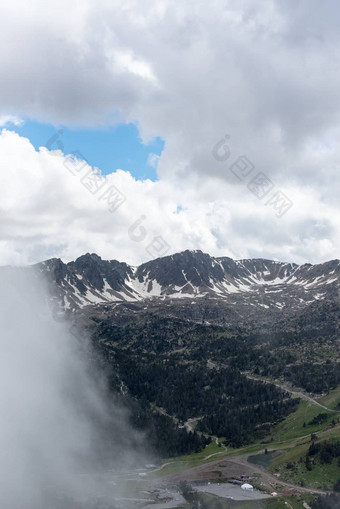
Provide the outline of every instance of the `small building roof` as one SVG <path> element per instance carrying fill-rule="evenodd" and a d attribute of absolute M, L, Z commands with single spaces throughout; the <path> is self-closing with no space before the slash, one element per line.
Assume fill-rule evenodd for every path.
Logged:
<path fill-rule="evenodd" d="M 252 490 L 254 489 L 253 486 L 247 483 L 245 483 L 241 485 L 241 489 L 248 490 Z"/>

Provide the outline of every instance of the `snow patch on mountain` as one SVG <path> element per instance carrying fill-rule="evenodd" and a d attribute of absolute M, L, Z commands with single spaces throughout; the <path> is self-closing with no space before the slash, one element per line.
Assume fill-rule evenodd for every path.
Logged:
<path fill-rule="evenodd" d="M 156 259 L 136 267 L 114 260 L 107 261 L 94 254 L 86 254 L 67 264 L 58 259 L 47 260 L 35 266 L 39 273 L 44 275 L 51 284 L 65 309 L 71 310 L 88 306 L 114 303 L 147 301 L 151 299 L 219 299 L 232 304 L 243 301 L 263 309 L 275 308 L 282 309 L 288 306 L 299 306 L 338 295 L 340 276 L 340 262 L 336 260 L 313 266 L 309 264 L 301 265 L 261 259 L 232 260 L 226 257 L 215 258 L 199 251 L 185 251 L 169 256 Z"/>

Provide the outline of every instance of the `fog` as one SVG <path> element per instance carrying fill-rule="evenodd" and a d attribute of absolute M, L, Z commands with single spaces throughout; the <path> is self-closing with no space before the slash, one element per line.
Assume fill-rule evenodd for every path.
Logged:
<path fill-rule="evenodd" d="M 91 349 L 85 335 L 73 334 L 69 320 L 56 320 L 48 304 L 49 298 L 46 290 L 28 270 L 16 271 L 3 268 L 0 273 L 0 406 L 0 507 L 6 509 L 34 509 L 71 506 L 61 502 L 66 495 L 70 500 L 83 501 L 79 507 L 86 507 L 83 500 L 105 493 L 103 487 L 92 473 L 126 468 L 144 460 L 141 450 L 141 438 L 130 428 L 125 410 L 114 402 L 105 389 L 105 380 L 90 361 Z M 109 492 L 117 494 L 117 488 L 111 481 Z"/>

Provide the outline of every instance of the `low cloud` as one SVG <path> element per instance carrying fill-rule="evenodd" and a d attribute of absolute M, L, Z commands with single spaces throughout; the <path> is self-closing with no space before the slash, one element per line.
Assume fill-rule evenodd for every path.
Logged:
<path fill-rule="evenodd" d="M 119 487 L 100 480 L 100 474 L 106 469 L 123 471 L 126 467 L 136 466 L 143 458 L 140 439 L 129 426 L 126 412 L 110 398 L 106 398 L 105 383 L 102 375 L 95 369 L 86 336 L 71 333 L 69 322 L 56 321 L 52 316 L 47 291 L 30 273 L 1 268 L 0 306 L 0 399 L 1 403 L 0 440 L 1 453 L 0 462 L 0 506 L 4 508 L 21 509 L 70 508 L 70 500 L 78 503 L 72 507 L 87 507 L 86 500 L 95 500 L 99 493 L 113 501 L 119 494 Z"/>

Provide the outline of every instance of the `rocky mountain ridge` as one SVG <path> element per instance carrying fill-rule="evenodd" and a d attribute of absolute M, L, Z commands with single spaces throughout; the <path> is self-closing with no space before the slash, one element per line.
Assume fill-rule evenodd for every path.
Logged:
<path fill-rule="evenodd" d="M 48 280 L 63 309 L 68 310 L 75 310 L 90 306 L 114 303 L 148 303 L 163 300 L 172 302 L 190 300 L 194 303 L 200 300 L 218 301 L 233 306 L 244 306 L 264 309 L 282 310 L 289 307 L 300 308 L 316 301 L 327 299 L 337 299 L 339 295 L 340 273 L 340 260 L 335 260 L 316 265 L 307 264 L 301 265 L 262 259 L 252 259 L 236 260 L 226 257 L 213 257 L 200 251 L 186 251 L 150 261 L 136 267 L 114 260 L 103 260 L 96 254 L 85 254 L 74 261 L 66 264 L 59 259 L 51 259 L 37 264 L 33 267 Z"/>

